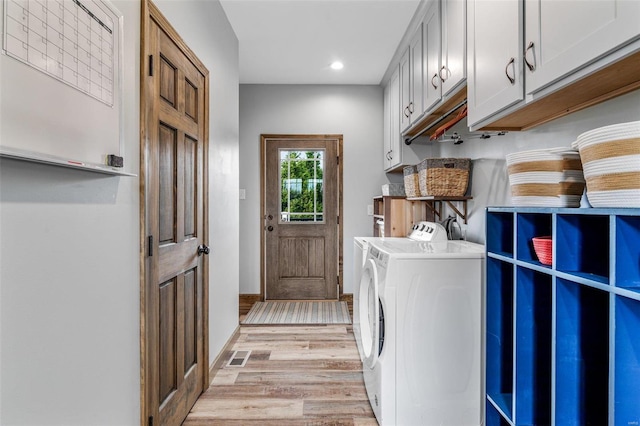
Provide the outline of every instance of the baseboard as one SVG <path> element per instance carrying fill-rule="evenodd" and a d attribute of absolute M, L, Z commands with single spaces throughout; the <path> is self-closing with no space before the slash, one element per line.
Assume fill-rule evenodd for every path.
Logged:
<path fill-rule="evenodd" d="M 210 386 L 215 376 L 215 374 L 230 357 L 232 353 L 231 349 L 238 339 L 240 335 L 240 325 L 238 325 L 234 332 L 218 355 L 210 365 L 209 374 L 209 384 Z"/>
<path fill-rule="evenodd" d="M 262 294 L 239 294 L 239 315 L 246 315 L 249 311 L 255 302 L 262 301 Z"/>

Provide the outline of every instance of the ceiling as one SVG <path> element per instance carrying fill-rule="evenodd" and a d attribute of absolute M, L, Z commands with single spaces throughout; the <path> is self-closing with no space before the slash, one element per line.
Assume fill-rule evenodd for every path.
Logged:
<path fill-rule="evenodd" d="M 240 84 L 380 84 L 390 62 L 421 0 L 220 0 L 239 41 Z M 338 71 L 332 70 L 329 64 L 338 60 L 344 63 L 344 68 Z"/>

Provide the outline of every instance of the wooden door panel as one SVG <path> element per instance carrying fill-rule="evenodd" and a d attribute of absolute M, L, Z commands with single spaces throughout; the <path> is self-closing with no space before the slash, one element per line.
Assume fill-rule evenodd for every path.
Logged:
<path fill-rule="evenodd" d="M 197 220 L 197 198 L 197 184 L 196 180 L 198 156 L 198 141 L 190 137 L 185 136 L 184 159 L 184 226 L 183 237 L 186 239 L 196 236 Z"/>
<path fill-rule="evenodd" d="M 324 238 L 280 238 L 279 258 L 281 258 L 279 278 L 306 278 L 311 277 L 324 278 L 325 274 L 324 267 L 324 242 Z"/>
<path fill-rule="evenodd" d="M 159 244 L 166 244 L 176 242 L 175 227 L 176 214 L 175 210 L 176 202 L 176 157 L 177 131 L 161 123 L 159 127 L 159 151 L 158 155 L 159 161 L 159 211 Z"/>
<path fill-rule="evenodd" d="M 159 329 L 159 340 L 158 345 L 159 361 L 158 372 L 159 380 L 158 399 L 161 405 L 166 401 L 177 388 L 176 361 L 177 356 L 175 334 L 176 336 L 176 293 L 177 281 L 175 278 L 163 283 L 159 287 L 159 316 L 160 320 Z"/>
<path fill-rule="evenodd" d="M 194 122 L 198 123 L 198 90 L 196 85 L 187 78 L 185 80 L 185 115 L 192 119 Z"/>
<path fill-rule="evenodd" d="M 197 269 L 192 269 L 184 274 L 184 327 L 184 366 L 183 373 L 186 374 L 197 361 L 197 334 L 196 330 L 197 324 L 197 302 L 198 298 L 196 281 L 197 277 Z"/>
<path fill-rule="evenodd" d="M 160 98 L 175 108 L 177 96 L 176 92 L 177 86 L 176 82 L 177 80 L 177 72 L 176 67 L 172 64 L 162 55 L 160 55 L 160 62 L 159 71 L 160 75 L 159 92 Z"/>

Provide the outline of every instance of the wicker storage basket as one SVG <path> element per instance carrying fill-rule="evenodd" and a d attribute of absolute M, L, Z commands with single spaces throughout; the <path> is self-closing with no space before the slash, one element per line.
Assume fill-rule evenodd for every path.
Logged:
<path fill-rule="evenodd" d="M 581 134 L 574 143 L 578 148 L 584 168 L 584 175 L 586 182 L 588 200 L 593 207 L 640 207 L 640 121 L 636 121 L 602 127 Z"/>
<path fill-rule="evenodd" d="M 415 167 L 417 167 L 419 186 L 421 196 L 426 196 L 431 195 L 428 190 L 427 185 L 427 179 L 428 159 L 424 159 Z"/>
<path fill-rule="evenodd" d="M 426 160 L 426 185 L 428 195 L 435 196 L 451 197 L 464 196 L 467 190 L 469 182 L 471 159 L 467 158 L 430 158 Z"/>
<path fill-rule="evenodd" d="M 416 166 L 407 166 L 403 168 L 404 181 L 404 185 L 405 193 L 408 198 L 421 196 L 420 191 Z"/>

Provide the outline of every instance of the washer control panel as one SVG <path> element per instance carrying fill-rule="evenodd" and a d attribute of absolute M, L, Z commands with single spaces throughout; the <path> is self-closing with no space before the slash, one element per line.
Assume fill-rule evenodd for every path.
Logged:
<path fill-rule="evenodd" d="M 422 221 L 414 224 L 408 238 L 418 241 L 424 241 L 428 242 L 433 241 L 440 241 L 447 240 L 447 233 L 445 228 L 440 224 L 434 222 Z"/>

